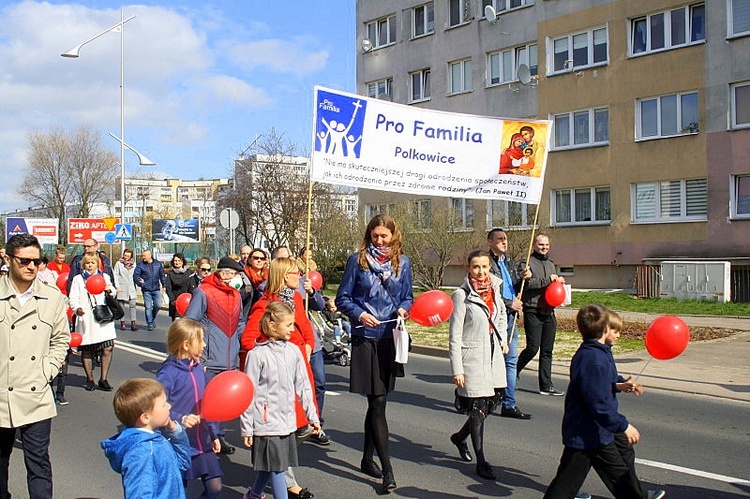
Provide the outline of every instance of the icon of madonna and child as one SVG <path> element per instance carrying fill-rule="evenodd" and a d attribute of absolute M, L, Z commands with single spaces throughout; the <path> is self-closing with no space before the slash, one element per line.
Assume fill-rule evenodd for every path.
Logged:
<path fill-rule="evenodd" d="M 543 167 L 545 145 L 540 139 L 546 138 L 546 123 L 533 123 L 534 127 L 526 122 L 505 122 L 503 129 L 503 135 L 502 144 L 508 144 L 508 147 L 503 150 L 500 160 L 499 174 L 508 174 L 535 177 L 540 177 Z"/>

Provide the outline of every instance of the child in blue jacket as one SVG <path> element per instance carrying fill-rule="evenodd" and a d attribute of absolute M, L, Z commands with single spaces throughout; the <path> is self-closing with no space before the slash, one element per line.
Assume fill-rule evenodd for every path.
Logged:
<path fill-rule="evenodd" d="M 172 323 L 167 334 L 167 347 L 169 354 L 157 373 L 157 379 L 165 388 L 167 399 L 171 406 L 170 415 L 172 419 L 178 420 L 200 412 L 200 405 L 206 384 L 204 369 L 199 360 L 205 347 L 203 326 L 200 322 L 187 318 L 179 318 Z M 191 453 L 192 466 L 183 473 L 184 484 L 193 479 L 201 479 L 204 487 L 204 492 L 201 497 L 212 499 L 218 498 L 222 488 L 222 471 L 216 453 L 220 452 L 221 446 L 215 424 L 202 420 L 187 431 Z"/>
<path fill-rule="evenodd" d="M 170 405 L 167 401 L 164 388 L 156 379 L 136 378 L 125 381 L 115 393 L 113 404 L 116 416 L 126 427 L 122 432 L 100 443 L 113 470 L 122 475 L 125 499 L 161 498 L 166 499 L 185 498 L 185 491 L 182 481 L 181 471 L 190 468 L 190 450 L 186 434 L 181 425 L 170 419 Z M 190 428 L 201 420 L 194 415 L 183 418 L 183 427 Z"/>

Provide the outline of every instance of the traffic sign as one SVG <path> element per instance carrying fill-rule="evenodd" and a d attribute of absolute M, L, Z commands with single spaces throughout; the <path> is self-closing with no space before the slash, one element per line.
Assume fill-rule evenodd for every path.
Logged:
<path fill-rule="evenodd" d="M 224 208 L 220 213 L 220 223 L 225 229 L 229 229 L 233 230 L 237 228 L 240 222 L 238 212 L 231 208 Z"/>
<path fill-rule="evenodd" d="M 119 222 L 119 218 L 115 217 L 103 217 L 102 220 L 104 224 L 110 232 L 111 231 L 112 231 L 116 223 Z"/>
<path fill-rule="evenodd" d="M 115 233 L 113 232 L 107 232 L 105 235 L 105 242 L 108 244 L 112 244 L 115 242 L 116 238 Z"/>
<path fill-rule="evenodd" d="M 126 241 L 132 240 L 132 236 L 133 232 L 132 228 L 132 224 L 116 224 L 114 227 L 115 240 Z"/>

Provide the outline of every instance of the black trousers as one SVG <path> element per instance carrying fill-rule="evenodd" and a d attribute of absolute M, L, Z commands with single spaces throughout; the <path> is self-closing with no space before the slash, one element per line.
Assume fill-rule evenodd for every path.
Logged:
<path fill-rule="evenodd" d="M 557 323 L 554 313 L 546 314 L 539 314 L 536 309 L 528 309 L 523 310 L 524 318 L 524 326 L 526 338 L 526 345 L 524 349 L 519 355 L 517 365 L 517 376 L 536 355 L 540 350 L 538 377 L 540 391 L 545 391 L 552 387 L 552 356 L 555 340 Z"/>
<path fill-rule="evenodd" d="M 560 462 L 556 475 L 544 495 L 544 499 L 573 499 L 583 484 L 591 466 L 596 470 L 600 477 L 607 477 L 604 483 L 616 499 L 643 499 L 647 497 L 643 492 L 637 478 L 631 472 L 630 468 L 623 458 L 614 442 L 596 449 L 582 450 L 565 447 Z"/>
<path fill-rule="evenodd" d="M 21 440 L 27 474 L 27 484 L 30 499 L 47 499 L 52 497 L 52 469 L 48 451 L 50 442 L 51 418 L 15 428 L 0 428 L 0 499 L 11 498 L 8 488 L 10 457 L 14 446 L 17 429 L 19 431 Z"/>

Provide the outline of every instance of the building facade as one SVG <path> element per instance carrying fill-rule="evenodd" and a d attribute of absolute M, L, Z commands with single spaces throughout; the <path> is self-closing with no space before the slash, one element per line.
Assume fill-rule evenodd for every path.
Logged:
<path fill-rule="evenodd" d="M 548 119 L 554 123 L 549 150 L 544 196 L 539 207 L 537 226 L 552 235 L 552 256 L 562 273 L 576 287 L 634 289 L 636 270 L 640 265 L 670 259 L 718 259 L 730 261 L 741 272 L 750 262 L 750 0 L 675 1 L 671 0 L 436 0 L 432 2 L 399 0 L 357 0 L 357 92 L 405 104 L 463 113 L 511 118 Z M 494 226 L 528 229 L 533 223 L 536 206 L 455 198 L 431 200 L 360 190 L 360 205 L 366 216 L 400 202 L 413 203 L 418 210 L 441 202 L 453 208 L 466 229 L 485 231 Z"/>

